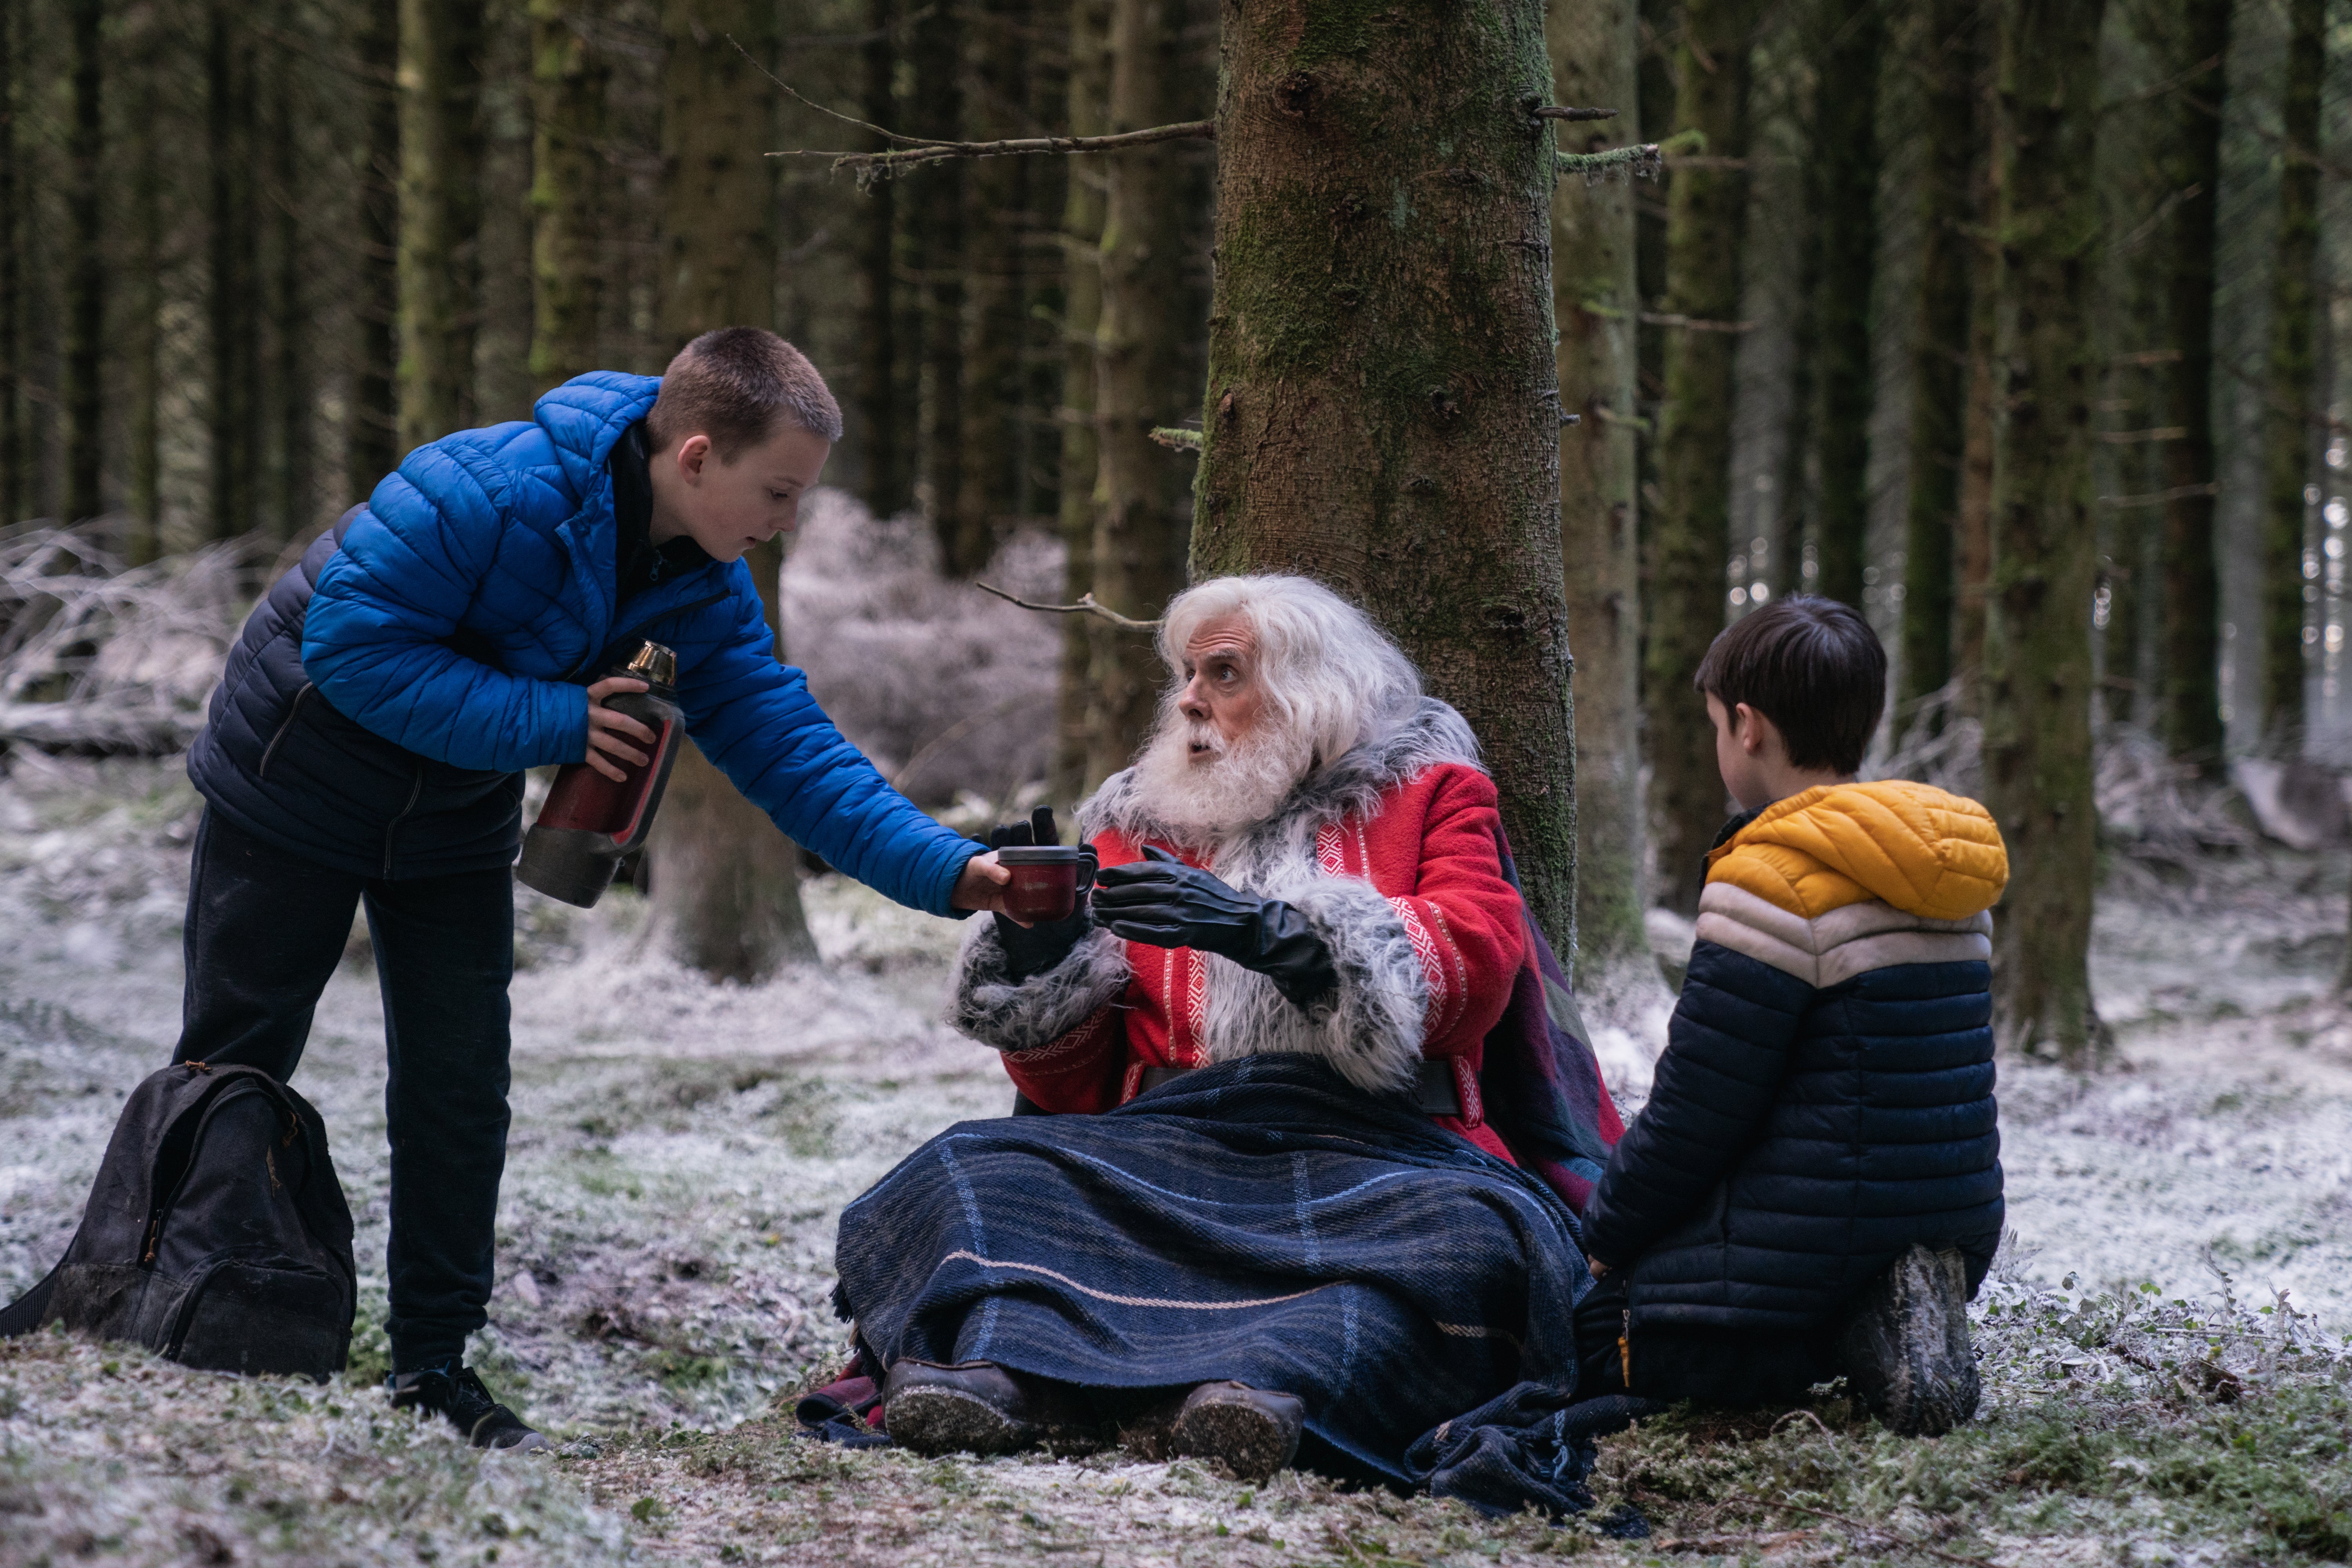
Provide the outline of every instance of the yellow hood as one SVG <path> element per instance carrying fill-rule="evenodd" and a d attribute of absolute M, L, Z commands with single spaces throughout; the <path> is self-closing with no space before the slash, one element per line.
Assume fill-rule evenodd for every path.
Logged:
<path fill-rule="evenodd" d="M 1982 805 L 1926 784 L 1903 780 L 1822 785 L 1775 803 L 1710 854 L 1708 881 L 1731 883 L 1808 920 L 1872 898 L 1925 920 L 1968 921 L 1997 902 L 2008 879 L 2007 855 L 1997 825 Z"/>

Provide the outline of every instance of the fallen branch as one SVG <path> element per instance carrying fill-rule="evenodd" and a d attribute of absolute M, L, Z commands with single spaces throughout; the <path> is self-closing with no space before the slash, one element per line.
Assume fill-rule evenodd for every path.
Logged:
<path fill-rule="evenodd" d="M 1637 178 L 1656 178 L 1664 168 L 1659 144 L 1646 143 L 1583 153 L 1563 153 L 1555 154 L 1556 174 L 1582 174 L 1591 184 L 1614 177 Z"/>
<path fill-rule="evenodd" d="M 984 583 L 975 582 L 973 586 L 1023 608 L 1037 612 L 1061 614 L 1090 614 L 1121 628 L 1141 631 L 1156 631 L 1161 624 L 1160 620 L 1139 620 L 1125 616 L 1099 604 L 1090 592 L 1082 595 L 1077 603 L 1066 605 L 1042 604 L 1025 600 Z"/>
<path fill-rule="evenodd" d="M 1567 121 L 1589 121 L 1611 120 L 1618 117 L 1620 110 L 1613 109 L 1582 108 L 1547 105 L 1538 107 L 1532 111 L 1536 118 Z"/>
<path fill-rule="evenodd" d="M 1759 324 L 1756 321 L 1728 321 L 1700 319 L 1672 313 L 1643 311 L 1637 317 L 1643 324 L 1693 331 L 1731 333 L 1743 333 L 1752 331 Z"/>
<path fill-rule="evenodd" d="M 1170 448 L 1199 454 L 1204 451 L 1204 435 L 1202 431 L 1181 427 L 1154 427 L 1150 432 L 1150 438 L 1156 443 Z"/>

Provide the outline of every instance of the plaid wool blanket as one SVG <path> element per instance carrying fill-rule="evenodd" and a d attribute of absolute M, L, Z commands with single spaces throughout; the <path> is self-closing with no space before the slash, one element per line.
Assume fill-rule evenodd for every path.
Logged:
<path fill-rule="evenodd" d="M 837 1308 L 856 1322 L 862 1371 L 875 1377 L 896 1360 L 981 1361 L 1095 1390 L 1139 1390 L 1231 1379 L 1301 1396 L 1309 1412 L 1298 1462 L 1334 1475 L 1454 1495 L 1489 1510 L 1583 1509 L 1593 1432 L 1623 1426 L 1618 1400 L 1576 1405 L 1572 1305 L 1591 1287 L 1576 1218 L 1550 1185 L 1437 1129 L 1407 1104 L 1368 1098 L 1312 1057 L 1262 1055 L 1193 1071 L 1108 1113 L 961 1122 L 925 1144 L 845 1211 L 839 1232 Z"/>

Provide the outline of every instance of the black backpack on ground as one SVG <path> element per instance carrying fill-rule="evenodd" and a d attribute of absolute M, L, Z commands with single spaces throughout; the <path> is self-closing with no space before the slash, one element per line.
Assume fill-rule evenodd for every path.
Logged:
<path fill-rule="evenodd" d="M 91 1337 L 133 1342 L 192 1368 L 242 1373 L 299 1373 L 322 1379 L 345 1366 L 355 1303 L 352 1219 L 329 1155 L 322 1120 L 302 1097 L 256 1068 L 187 1063 L 159 1069 L 135 1089 L 122 1109 L 78 1230 L 60 1262 L 38 1285 L 0 1313 L 0 1338 L 26 1333 L 54 1322 Z"/>

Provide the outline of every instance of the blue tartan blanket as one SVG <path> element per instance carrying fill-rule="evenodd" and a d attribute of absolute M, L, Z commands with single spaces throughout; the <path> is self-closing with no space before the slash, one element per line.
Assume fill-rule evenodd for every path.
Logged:
<path fill-rule="evenodd" d="M 1101 1116 L 1037 1116 L 961 1123 L 929 1141 L 846 1209 L 839 1227 L 837 1309 L 856 1321 L 861 1363 L 876 1378 L 896 1360 L 989 1361 L 1020 1373 L 1096 1389 L 1144 1390 L 1227 1379 L 1300 1395 L 1308 1409 L 1299 1462 L 1339 1476 L 1454 1495 L 1494 1512 L 1536 1505 L 1556 1514 L 1586 1508 L 1593 1433 L 1623 1426 L 1618 1400 L 1577 1406 L 1572 1306 L 1591 1286 L 1576 1218 L 1548 1184 L 1439 1130 L 1406 1104 L 1368 1098 L 1312 1057 L 1261 1056 L 1193 1071 Z"/>

